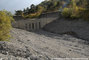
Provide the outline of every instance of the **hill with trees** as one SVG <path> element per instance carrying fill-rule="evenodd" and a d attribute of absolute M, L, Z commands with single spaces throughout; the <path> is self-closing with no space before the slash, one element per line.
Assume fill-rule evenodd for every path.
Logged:
<path fill-rule="evenodd" d="M 62 1 L 60 0 L 46 0 L 37 5 L 32 4 L 31 6 L 26 8 L 22 10 L 17 10 L 15 14 L 16 15 L 18 15 L 26 17 L 31 17 L 29 18 L 33 17 L 31 18 L 40 16 L 40 14 L 48 12 L 58 11 L 59 9 L 62 5 Z"/>
<path fill-rule="evenodd" d="M 56 11 L 59 11 L 60 7 L 62 10 L 62 14 L 64 17 L 71 18 L 79 18 L 83 17 L 84 19 L 88 19 L 89 13 L 87 13 L 89 9 L 88 7 L 89 5 L 89 1 L 87 0 L 46 0 L 37 5 L 32 4 L 30 7 L 25 8 L 22 10 L 17 10 L 15 14 L 15 15 L 19 16 L 17 15 L 22 16 L 25 18 L 34 18 L 38 17 L 43 13 L 52 12 Z M 86 15 L 88 16 L 85 16 Z"/>

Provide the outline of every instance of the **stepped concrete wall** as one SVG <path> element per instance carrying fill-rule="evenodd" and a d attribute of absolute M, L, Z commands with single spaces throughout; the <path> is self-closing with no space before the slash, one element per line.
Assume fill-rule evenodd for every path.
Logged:
<path fill-rule="evenodd" d="M 39 18 L 31 19 L 29 19 L 31 18 L 25 19 L 19 16 L 15 17 L 17 16 L 14 17 L 15 21 L 16 22 L 12 23 L 12 26 L 16 28 L 25 29 L 23 30 L 33 31 L 38 30 L 42 28 L 47 24 L 59 18 L 59 12 L 51 12 L 53 13 L 48 13 L 42 14 Z"/>

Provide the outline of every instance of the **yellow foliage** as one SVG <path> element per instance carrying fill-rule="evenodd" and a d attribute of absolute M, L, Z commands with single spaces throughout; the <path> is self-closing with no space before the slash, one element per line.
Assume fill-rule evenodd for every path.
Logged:
<path fill-rule="evenodd" d="M 6 11 L 4 10 L 5 11 L 0 11 L 0 41 L 7 41 L 8 39 L 9 37 L 10 39 L 10 35 L 9 35 L 11 27 L 11 20 L 13 20 L 12 16 Z"/>
<path fill-rule="evenodd" d="M 70 16 L 72 13 L 71 8 L 64 8 L 62 12 L 62 15 L 65 17 L 70 17 Z"/>
<path fill-rule="evenodd" d="M 75 6 L 77 7 L 73 8 L 71 18 L 79 18 L 80 16 L 79 12 L 80 13 L 79 7 Z"/>
<path fill-rule="evenodd" d="M 29 18 L 36 18 L 40 16 L 44 9 L 43 7 L 39 6 L 38 9 L 39 9 L 36 13 L 32 13 L 27 15 L 25 15 L 22 17 Z"/>
<path fill-rule="evenodd" d="M 86 9 L 76 6 L 73 8 L 64 8 L 62 12 L 62 15 L 65 17 L 73 18 L 77 18 L 81 17 L 81 12 L 85 10 Z"/>

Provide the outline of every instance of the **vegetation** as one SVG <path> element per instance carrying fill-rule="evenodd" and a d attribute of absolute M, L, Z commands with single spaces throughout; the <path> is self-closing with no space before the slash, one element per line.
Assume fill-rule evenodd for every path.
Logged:
<path fill-rule="evenodd" d="M 83 16 L 84 19 L 88 19 L 89 15 L 88 11 L 89 13 L 89 9 L 87 8 L 88 6 L 88 2 L 89 4 L 88 0 L 70 0 L 70 2 L 68 6 L 64 8 L 62 14 L 64 17 L 71 18 L 82 18 Z"/>
<path fill-rule="evenodd" d="M 20 16 L 21 15 L 22 17 L 23 13 L 21 10 L 17 10 L 19 11 L 14 11 L 16 12 L 15 15 Z"/>
<path fill-rule="evenodd" d="M 67 18 L 71 18 L 70 17 L 72 14 L 72 9 L 70 8 L 71 9 L 67 8 L 64 8 L 62 12 L 62 15 Z"/>
<path fill-rule="evenodd" d="M 43 11 L 44 8 L 42 6 L 38 6 L 38 10 L 35 12 L 36 11 L 32 11 L 34 12 L 29 14 L 29 13 L 23 15 L 24 18 L 35 18 L 40 16 Z"/>
<path fill-rule="evenodd" d="M 33 18 L 38 17 L 43 13 L 56 11 L 60 8 L 60 4 L 61 4 L 59 0 L 52 0 L 46 1 L 47 0 L 43 1 L 43 2 L 36 6 L 33 4 L 29 7 L 31 8 L 28 7 L 22 11 L 23 10 L 17 10 L 15 14 L 15 15 L 20 16 L 22 16 L 26 18 Z"/>
<path fill-rule="evenodd" d="M 13 21 L 12 14 L 11 13 L 4 10 L 2 11 L 0 11 L 0 41 L 8 41 L 10 37 L 10 33 L 11 25 L 12 19 Z"/>
<path fill-rule="evenodd" d="M 43 13 L 57 11 L 60 9 L 58 8 L 62 8 L 62 13 L 63 17 L 70 18 L 85 18 L 83 19 L 88 20 L 89 18 L 88 19 L 89 15 L 89 0 L 46 0 L 42 2 L 38 5 L 34 5 L 33 3 L 30 7 L 25 8 L 27 9 L 21 10 L 16 11 L 16 15 L 21 16 L 23 16 L 25 18 L 34 18 L 38 17 Z"/>
<path fill-rule="evenodd" d="M 85 0 L 84 6 L 85 10 L 82 11 L 82 16 L 84 19 L 89 21 L 89 0 Z"/>

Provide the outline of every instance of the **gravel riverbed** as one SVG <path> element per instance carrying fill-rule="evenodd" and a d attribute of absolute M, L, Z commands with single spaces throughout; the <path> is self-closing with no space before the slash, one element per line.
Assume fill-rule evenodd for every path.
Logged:
<path fill-rule="evenodd" d="M 10 41 L 11 42 L 0 42 L 0 58 L 4 59 L 5 60 L 10 60 L 8 59 L 15 60 L 13 59 L 24 60 L 51 60 L 53 58 L 89 58 L 89 44 L 85 41 L 84 40 L 73 37 L 74 36 L 63 34 L 65 35 L 56 34 L 41 30 L 35 32 L 31 32 L 19 29 L 17 29 L 13 28 L 11 32 L 12 37 Z"/>

